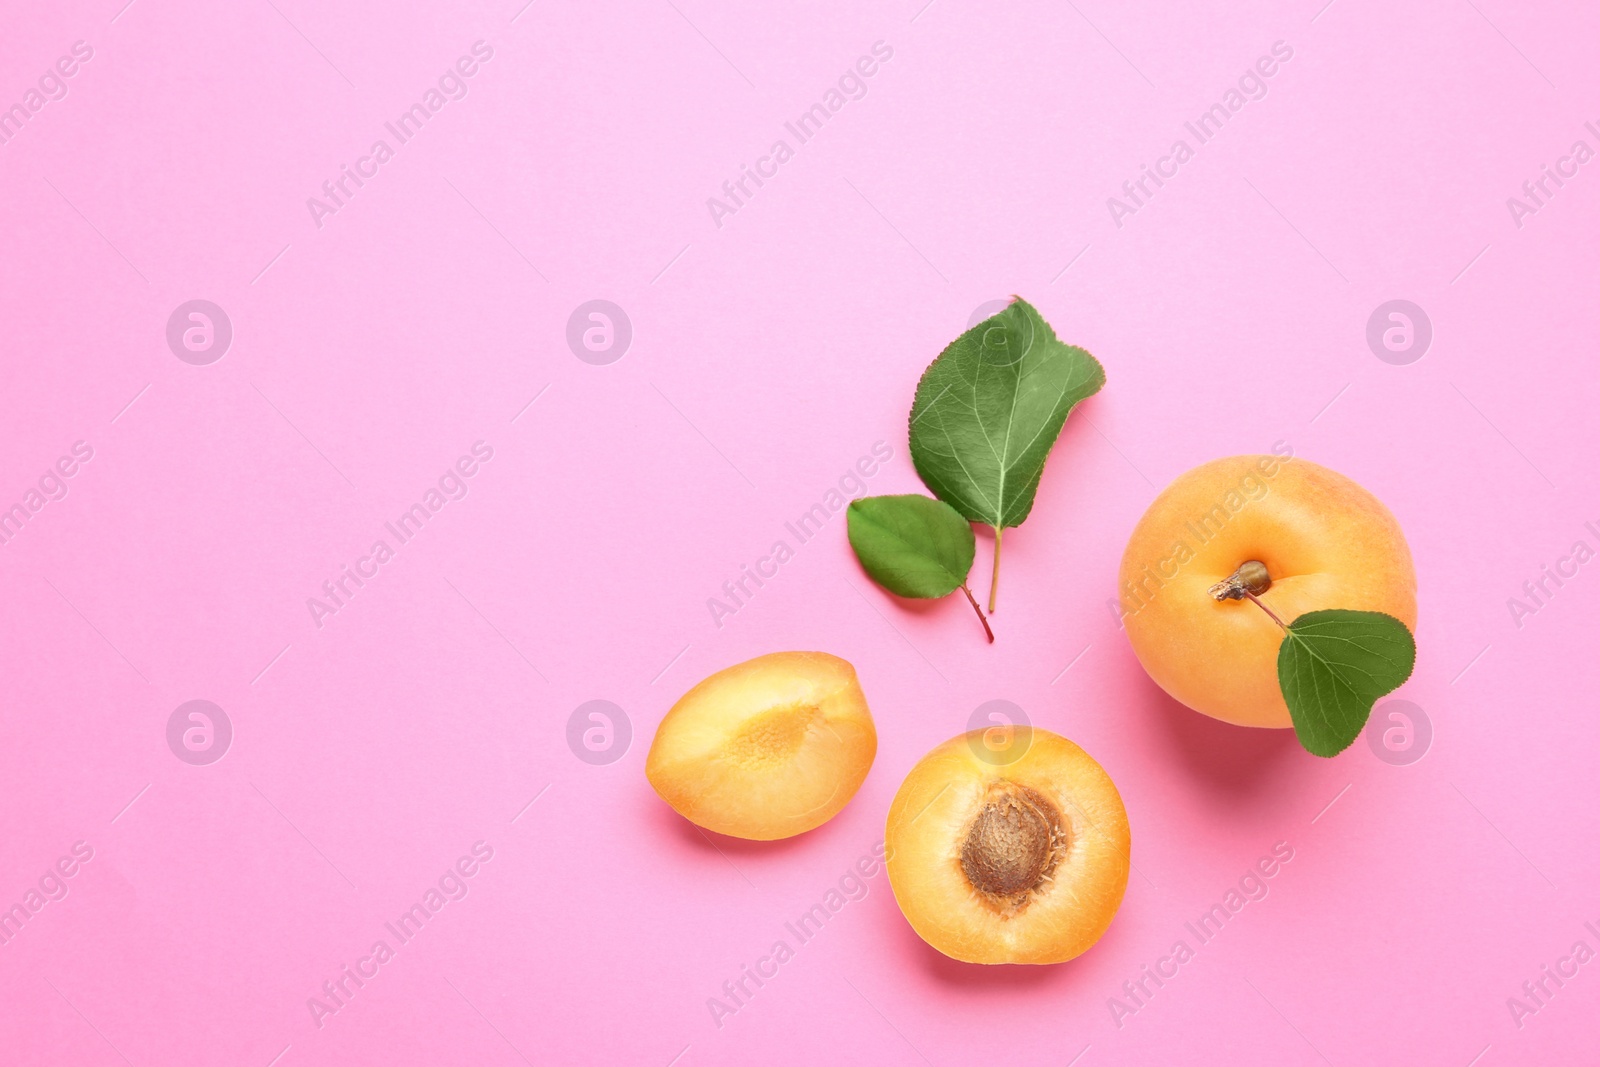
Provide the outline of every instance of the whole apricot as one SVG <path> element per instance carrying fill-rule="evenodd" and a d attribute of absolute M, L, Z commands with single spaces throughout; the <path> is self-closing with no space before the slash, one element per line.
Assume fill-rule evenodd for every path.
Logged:
<path fill-rule="evenodd" d="M 915 765 L 893 798 L 886 829 L 886 867 L 897 903 L 917 934 L 941 953 L 963 962 L 1041 964 L 1061 962 L 1081 954 L 1102 936 L 1121 904 L 1130 868 L 1130 831 L 1121 797 L 1104 769 L 1078 745 L 1048 730 L 1019 726 L 969 732 L 941 744 Z"/>
<path fill-rule="evenodd" d="M 1242 455 L 1215 460 L 1185 472 L 1157 496 L 1134 529 L 1122 559 L 1119 577 L 1121 620 L 1139 660 L 1152 679 L 1177 701 L 1208 716 L 1243 726 L 1287 728 L 1293 724 L 1279 685 L 1276 657 L 1284 634 L 1274 615 L 1286 624 L 1310 610 L 1345 609 L 1387 613 L 1414 631 L 1417 619 L 1415 574 L 1411 554 L 1397 520 L 1375 496 L 1344 475 L 1305 460 L 1278 455 Z"/>
<path fill-rule="evenodd" d="M 646 761 L 647 779 L 668 804 L 694 824 L 725 835 L 757 840 L 786 838 L 820 826 L 840 811 L 856 793 L 874 760 L 877 742 L 874 723 L 853 666 L 841 658 L 821 652 L 781 652 L 761 656 L 719 671 L 697 684 L 673 705 L 658 728 Z"/>

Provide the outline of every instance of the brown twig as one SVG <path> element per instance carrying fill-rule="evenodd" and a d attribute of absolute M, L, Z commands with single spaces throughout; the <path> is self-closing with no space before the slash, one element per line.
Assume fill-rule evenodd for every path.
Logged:
<path fill-rule="evenodd" d="M 995 641 L 994 635 L 983 611 L 966 584 L 961 584 L 961 589 L 973 607 L 982 625 L 990 643 Z"/>

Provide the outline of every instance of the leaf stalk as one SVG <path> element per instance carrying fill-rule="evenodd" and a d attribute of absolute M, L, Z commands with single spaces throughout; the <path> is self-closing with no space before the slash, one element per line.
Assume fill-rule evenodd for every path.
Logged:
<path fill-rule="evenodd" d="M 987 636 L 989 643 L 994 643 L 995 637 L 985 615 L 977 601 L 973 596 L 969 587 L 964 582 L 960 587 L 972 606 Z"/>
<path fill-rule="evenodd" d="M 988 613 L 993 614 L 996 608 L 1001 559 L 1001 552 L 1003 527 L 997 525 L 993 528 L 995 536 L 991 585 L 988 601 Z"/>
<path fill-rule="evenodd" d="M 1242 589 L 1243 594 L 1250 600 L 1263 610 L 1281 629 L 1287 632 L 1288 628 L 1283 622 L 1279 616 L 1268 607 L 1264 603 L 1255 593 L 1251 592 L 1247 589 Z"/>

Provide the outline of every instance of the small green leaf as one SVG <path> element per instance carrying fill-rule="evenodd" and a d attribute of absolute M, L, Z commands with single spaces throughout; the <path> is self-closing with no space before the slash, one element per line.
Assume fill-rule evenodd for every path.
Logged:
<path fill-rule="evenodd" d="M 964 585 L 976 551 L 972 526 L 950 505 L 918 494 L 871 497 L 855 500 L 847 508 L 847 525 L 849 541 L 864 569 L 873 580 L 892 593 L 909 598 L 939 598 Z"/>
<path fill-rule="evenodd" d="M 1333 757 L 1350 745 L 1363 729 L 1376 700 L 1402 685 L 1412 673 L 1416 652 L 1414 638 L 1403 623 L 1384 613 L 1349 610 L 1321 610 L 1303 614 L 1289 624 L 1279 650 L 1278 671 L 1281 688 L 1300 742 L 1307 751 L 1322 757 Z"/>
<path fill-rule="evenodd" d="M 919 383 L 910 417 L 910 451 L 916 471 L 935 494 L 969 519 L 998 529 L 1020 525 L 1029 515 L 1046 460 L 1072 407 L 1101 388 L 1106 378 L 1102 367 L 1086 350 L 1059 342 L 1052 328 L 1030 304 L 1018 297 L 1002 311 L 962 334 L 929 366 Z"/>

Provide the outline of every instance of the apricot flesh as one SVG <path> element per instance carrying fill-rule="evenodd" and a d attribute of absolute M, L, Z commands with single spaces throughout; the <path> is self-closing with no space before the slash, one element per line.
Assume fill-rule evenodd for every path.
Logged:
<path fill-rule="evenodd" d="M 886 829 L 886 866 L 896 901 L 916 933 L 939 952 L 965 963 L 1049 964 L 1073 959 L 1094 944 L 1109 926 L 1122 901 L 1130 867 L 1130 835 L 1125 809 L 1111 778 L 1085 750 L 1060 735 L 1039 728 L 1012 727 L 997 742 L 994 729 L 958 735 L 928 753 L 909 773 L 892 802 Z"/>
<path fill-rule="evenodd" d="M 1217 600 L 1208 591 L 1250 560 L 1264 565 L 1271 584 L 1259 598 L 1287 624 L 1308 611 L 1334 608 L 1384 612 L 1416 632 L 1416 580 L 1411 554 L 1397 520 L 1375 496 L 1344 475 L 1300 458 L 1245 455 L 1214 460 L 1182 474 L 1154 500 L 1132 533 L 1120 565 L 1119 586 L 1122 622 L 1138 659 L 1152 679 L 1178 702 L 1209 716 L 1246 727 L 1289 728 L 1293 724 L 1279 686 L 1276 663 L 1283 630 L 1249 598 Z"/>
<path fill-rule="evenodd" d="M 873 721 L 853 665 L 841 658 L 822 652 L 781 652 L 761 656 L 719 671 L 697 684 L 675 703 L 659 726 L 646 761 L 646 776 L 658 794 L 676 811 L 695 824 L 721 834 L 755 840 L 787 838 L 824 824 L 847 804 L 863 782 L 876 754 L 877 739 Z"/>

